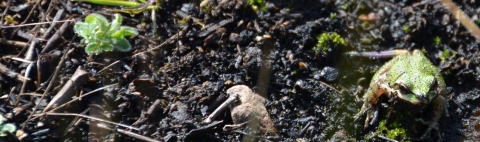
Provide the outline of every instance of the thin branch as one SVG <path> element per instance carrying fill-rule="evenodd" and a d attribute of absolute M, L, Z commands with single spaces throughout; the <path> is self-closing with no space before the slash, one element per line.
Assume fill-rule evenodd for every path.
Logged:
<path fill-rule="evenodd" d="M 31 80 L 30 79 L 25 77 L 18 73 L 11 70 L 6 66 L 0 63 L 0 73 L 1 73 L 13 79 L 16 79 L 18 81 L 23 82 L 27 80 Z"/>
<path fill-rule="evenodd" d="M 55 23 L 60 23 L 67 22 L 76 21 L 74 20 L 60 20 L 62 21 L 57 21 L 45 22 L 31 23 L 27 24 L 23 24 L 11 26 L 0 26 L 0 28 L 16 28 L 20 27 L 33 26 L 46 24 Z"/>
<path fill-rule="evenodd" d="M 13 0 L 8 0 L 6 7 L 2 14 L 3 16 L 7 14 L 7 10 L 8 11 L 11 4 L 11 1 Z M 3 22 L 4 18 L 2 18 L 4 17 L 0 18 L 1 19 L 0 22 L 0 26 L 3 26 Z"/>
<path fill-rule="evenodd" d="M 59 9 L 53 19 L 54 22 L 51 22 L 51 24 L 49 28 L 47 29 L 45 33 L 41 38 L 44 39 L 48 38 L 50 35 L 50 34 L 56 25 L 57 22 L 55 21 L 57 21 L 62 17 L 64 10 L 65 9 L 60 9 L 60 11 Z"/>
<path fill-rule="evenodd" d="M 121 129 L 117 129 L 117 132 L 133 137 L 139 139 L 150 142 L 159 142 L 159 141 L 145 136 L 139 135 L 139 134 L 128 131 Z"/>
<path fill-rule="evenodd" d="M 25 24 L 29 19 L 30 21 L 30 18 L 33 13 L 38 5 L 40 4 L 41 0 L 37 0 L 37 1 L 30 11 L 26 18 L 25 19 L 21 24 Z M 15 34 L 19 29 L 18 27 L 17 27 L 12 34 L 10 38 L 11 40 Z M 37 31 L 38 31 L 38 29 L 34 30 Z"/>
<path fill-rule="evenodd" d="M 57 116 L 74 116 L 81 117 L 89 119 L 98 121 L 114 125 L 123 127 L 135 130 L 139 131 L 138 130 L 140 129 L 133 127 L 123 124 L 117 123 L 106 120 L 105 120 L 98 118 L 93 117 L 79 114 L 69 113 L 45 113 L 43 114 L 35 114 L 34 116 L 44 115 Z"/>
<path fill-rule="evenodd" d="M 55 109 L 48 110 L 48 112 L 54 112 L 54 111 L 59 109 L 65 106 L 66 106 L 71 103 L 78 100 L 82 99 L 84 97 L 94 93 L 105 89 L 106 88 L 107 88 L 118 85 L 116 82 L 115 84 L 111 84 L 100 88 L 96 89 L 85 94 L 75 98 L 61 105 L 58 105 L 60 106 L 53 108 Z M 44 113 L 45 111 L 46 110 L 48 109 L 44 109 Z"/>
<path fill-rule="evenodd" d="M 20 47 L 24 47 L 28 45 L 26 42 L 19 41 L 9 40 L 2 38 L 0 38 L 0 44 L 4 44 L 12 46 Z"/>
<path fill-rule="evenodd" d="M 58 76 L 58 73 L 61 68 L 66 57 L 67 53 L 68 52 L 70 48 L 71 42 L 70 42 L 65 51 L 53 75 L 52 79 L 49 84 L 45 91 L 40 99 L 41 100 L 42 100 L 46 97 L 48 93 L 52 88 L 54 83 L 53 83 Z M 21 130 L 23 130 L 25 127 L 30 118 L 31 118 L 36 111 L 39 105 L 36 105 L 27 119 L 23 125 Z M 73 41 L 75 37 L 74 37 L 71 41 Z"/>
<path fill-rule="evenodd" d="M 218 106 L 216 110 L 207 117 L 202 123 L 205 124 L 211 123 L 213 119 L 214 119 L 222 112 L 232 103 L 237 100 L 238 100 L 238 94 L 234 94 L 234 95 L 229 97 L 226 101 L 219 106 Z"/>
<path fill-rule="evenodd" d="M 83 84 L 87 82 L 88 78 L 88 72 L 84 71 L 82 67 L 80 66 L 79 66 L 69 80 L 63 86 L 60 91 L 59 90 L 44 109 L 43 112 L 45 112 L 51 108 L 59 105 L 62 104 L 68 100 L 72 97 L 73 97 L 75 93 L 75 89 L 80 88 Z"/>
<path fill-rule="evenodd" d="M 94 90 L 82 95 L 71 100 L 59 106 L 52 109 L 45 113 L 55 112 L 54 111 L 64 107 L 73 102 L 78 100 L 82 99 L 82 98 L 99 91 L 103 90 L 103 89 L 117 85 L 119 84 L 115 83 L 115 84 L 108 85 Z M 40 116 L 37 116 L 29 120 L 34 120 L 40 117 L 42 115 L 38 115 Z M 46 112 L 42 113 L 43 114 Z"/>
<path fill-rule="evenodd" d="M 98 126 L 98 127 L 106 129 L 115 131 L 116 130 L 118 132 L 125 135 L 135 138 L 145 141 L 152 142 L 158 142 L 160 141 L 144 136 L 140 135 L 136 133 L 128 131 L 121 129 L 112 129 L 107 126 L 100 124 L 96 126 Z"/>
<path fill-rule="evenodd" d="M 41 54 L 48 52 L 54 48 L 58 46 L 56 46 L 54 45 L 59 38 L 60 40 L 60 38 L 65 31 L 66 31 L 69 26 L 70 23 L 68 22 L 63 23 L 62 25 L 55 33 L 47 42 L 41 52 Z"/>
<path fill-rule="evenodd" d="M 21 96 L 25 95 L 23 94 L 25 90 L 25 87 L 28 81 L 26 80 L 25 80 L 22 85 L 20 92 L 18 95 L 16 99 L 17 99 L 15 105 L 13 106 L 17 107 L 20 102 L 21 98 Z M 32 63 L 30 63 L 27 67 L 25 73 L 25 77 L 28 77 L 29 76 L 31 71 L 34 64 Z"/>

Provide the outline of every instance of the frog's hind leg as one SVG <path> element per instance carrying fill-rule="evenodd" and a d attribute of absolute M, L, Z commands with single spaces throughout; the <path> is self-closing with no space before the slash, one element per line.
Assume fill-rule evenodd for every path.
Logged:
<path fill-rule="evenodd" d="M 442 115 L 442 114 L 445 110 L 445 105 L 446 101 L 444 97 L 442 96 L 438 96 L 432 103 L 433 107 L 432 114 L 432 119 L 429 121 L 423 121 L 423 119 L 416 119 L 416 121 L 418 121 L 424 124 L 424 125 L 428 125 L 428 127 L 426 131 L 422 136 L 421 138 L 427 138 L 425 137 L 429 135 L 432 130 L 432 129 L 436 131 L 437 131 L 437 135 L 440 139 L 441 137 L 439 129 L 438 121 Z"/>
<path fill-rule="evenodd" d="M 367 102 L 365 102 L 362 107 L 360 111 L 354 116 L 354 121 L 356 121 L 362 116 L 366 114 L 365 124 L 364 125 L 364 129 L 367 129 L 369 126 L 370 122 L 372 118 L 372 104 L 371 104 Z"/>
<path fill-rule="evenodd" d="M 365 102 L 362 107 L 360 111 L 354 116 L 354 121 L 357 121 L 361 116 L 365 115 L 365 113 L 369 110 L 370 110 L 371 105 L 369 103 Z"/>

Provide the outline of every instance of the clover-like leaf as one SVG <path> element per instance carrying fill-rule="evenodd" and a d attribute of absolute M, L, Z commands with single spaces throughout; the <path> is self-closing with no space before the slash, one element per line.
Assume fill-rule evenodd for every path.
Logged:
<path fill-rule="evenodd" d="M 124 38 L 125 39 L 118 40 L 115 45 L 115 48 L 120 51 L 125 52 L 127 52 L 131 50 L 131 46 L 129 42 L 129 41 Z"/>
<path fill-rule="evenodd" d="M 125 36 L 134 36 L 139 34 L 137 30 L 135 28 L 126 26 L 121 26 L 120 28 L 121 30 L 125 30 Z"/>
<path fill-rule="evenodd" d="M 3 125 L 2 124 L 0 131 L 1 132 L 0 136 L 5 137 L 3 136 L 8 136 L 3 132 L 5 131 L 9 131 L 7 132 L 14 133 L 16 130 L 16 126 L 12 124 L 8 123 Z"/>

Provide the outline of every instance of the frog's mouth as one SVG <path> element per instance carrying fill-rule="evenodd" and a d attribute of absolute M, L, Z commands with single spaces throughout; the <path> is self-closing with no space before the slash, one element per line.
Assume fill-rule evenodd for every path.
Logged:
<path fill-rule="evenodd" d="M 439 96 L 435 94 L 438 94 L 434 91 L 431 91 L 425 94 L 415 94 L 411 93 L 405 94 L 399 94 L 398 96 L 403 99 L 399 99 L 402 100 L 404 100 L 404 102 L 407 102 L 413 105 L 422 106 L 429 104 L 433 100 L 437 98 L 435 97 Z M 405 101 L 405 100 L 409 100 L 410 101 Z M 426 97 L 427 96 L 429 97 Z"/>
<path fill-rule="evenodd" d="M 395 94 L 395 97 L 399 97 L 402 102 L 406 102 L 410 104 L 410 105 L 419 106 L 424 106 L 428 104 L 434 100 L 438 95 L 439 94 L 436 89 L 438 87 L 438 83 L 435 78 L 431 76 L 426 76 L 428 77 L 418 77 L 415 82 L 410 80 L 407 81 L 399 80 L 392 86 L 393 88 L 393 92 L 391 92 Z M 426 86 L 422 86 L 423 84 L 422 83 L 418 84 L 418 82 L 431 82 Z M 415 88 L 410 88 L 411 86 L 415 86 Z"/>

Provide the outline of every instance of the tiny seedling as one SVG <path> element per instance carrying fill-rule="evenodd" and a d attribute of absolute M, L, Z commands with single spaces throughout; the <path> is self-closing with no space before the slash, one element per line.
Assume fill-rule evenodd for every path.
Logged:
<path fill-rule="evenodd" d="M 7 132 L 14 133 L 16 130 L 16 126 L 13 124 L 9 123 L 3 124 L 4 117 L 2 116 L 4 115 L 0 115 L 0 137 L 4 137 L 8 135 L 3 132 L 5 131 L 9 131 Z"/>
<path fill-rule="evenodd" d="M 88 55 L 94 53 L 97 55 L 103 52 L 110 52 L 114 50 L 123 52 L 127 52 L 131 50 L 131 46 L 129 42 L 125 37 L 130 36 L 138 35 L 138 32 L 135 28 L 126 26 L 121 26 L 122 22 L 122 16 L 119 14 L 115 14 L 114 18 L 112 23 L 108 23 L 108 20 L 103 16 L 99 14 L 94 13 L 87 16 L 84 22 L 77 22 L 74 27 L 74 31 L 80 36 L 84 38 L 81 41 L 82 44 L 86 44 L 85 50 Z"/>
<path fill-rule="evenodd" d="M 408 25 L 404 25 L 402 28 L 404 32 L 408 33 L 409 31 L 410 33 L 410 27 Z"/>
<path fill-rule="evenodd" d="M 248 0 L 249 5 L 251 5 L 251 7 L 255 10 L 257 10 L 266 11 L 265 2 L 264 0 Z"/>
<path fill-rule="evenodd" d="M 433 42 L 435 45 L 439 45 L 441 42 L 441 38 L 437 36 L 433 38 Z"/>

